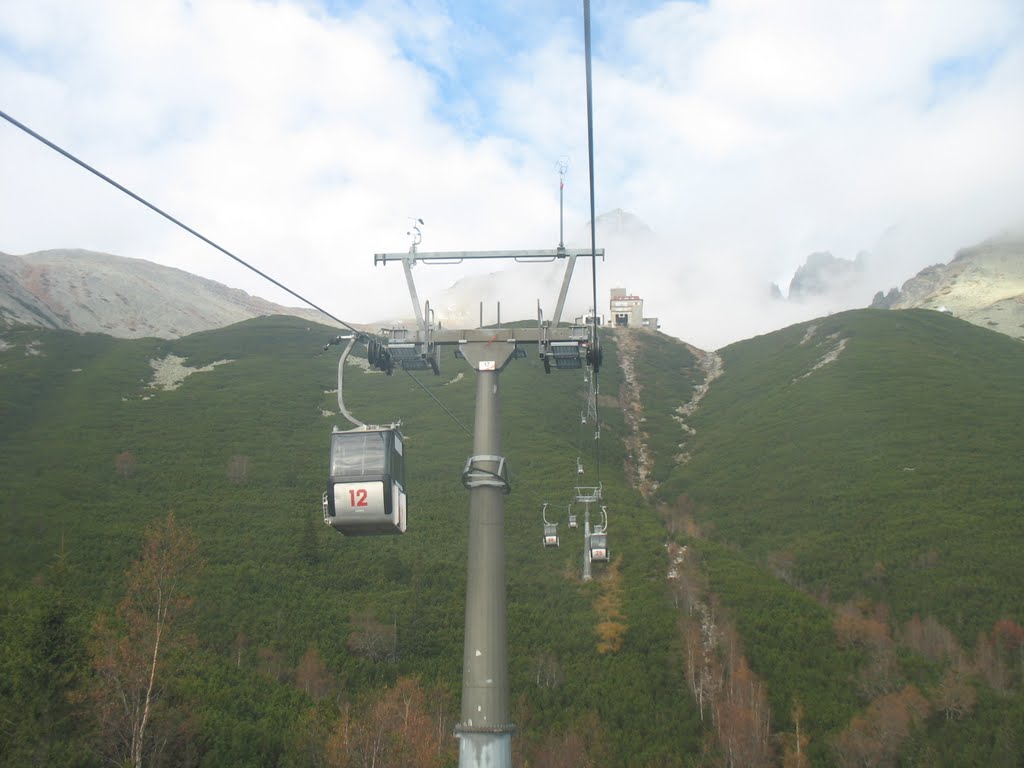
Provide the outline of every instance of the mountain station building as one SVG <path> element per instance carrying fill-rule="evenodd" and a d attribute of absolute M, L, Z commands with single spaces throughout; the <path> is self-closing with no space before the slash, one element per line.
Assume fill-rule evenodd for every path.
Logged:
<path fill-rule="evenodd" d="M 610 325 L 617 327 L 648 328 L 656 331 L 660 326 L 656 317 L 643 317 L 643 299 L 638 296 L 629 294 L 625 288 L 612 288 L 610 298 Z"/>

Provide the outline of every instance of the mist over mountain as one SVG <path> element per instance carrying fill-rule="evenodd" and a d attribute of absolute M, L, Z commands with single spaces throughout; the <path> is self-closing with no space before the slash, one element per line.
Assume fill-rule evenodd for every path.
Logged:
<path fill-rule="evenodd" d="M 481 309 L 484 323 L 496 322 L 499 316 L 506 320 L 537 317 L 538 302 L 545 319 L 551 319 L 567 267 L 566 259 L 557 259 L 547 263 L 511 264 L 507 261 L 493 261 L 491 270 L 461 277 L 435 296 L 430 302 L 439 320 L 447 327 L 472 327 L 481 321 Z M 634 214 L 621 209 L 616 209 L 596 217 L 597 249 L 605 249 L 606 257 L 598 260 L 598 269 L 604 285 L 597 298 L 599 314 L 608 315 L 608 287 L 628 287 L 628 277 L 619 274 L 616 264 L 635 249 L 655 247 L 660 240 L 650 227 Z M 588 225 L 584 230 L 565 237 L 565 246 L 568 252 L 580 256 L 575 264 L 562 320 L 571 321 L 588 313 L 593 306 L 590 233 Z M 559 244 L 554 241 L 536 247 L 552 250 Z"/>
<path fill-rule="evenodd" d="M 821 316 L 871 305 L 879 285 L 899 285 L 927 264 L 950 258 L 955 251 L 946 244 L 951 240 L 926 231 L 911 222 L 890 227 L 849 259 L 825 247 L 808 254 L 786 282 L 772 281 L 770 254 L 743 266 L 727 252 L 718 258 L 691 253 L 673 233 L 655 231 L 633 213 L 617 210 L 597 217 L 597 244 L 606 250 L 606 260 L 599 265 L 602 292 L 598 296 L 598 311 L 607 313 L 607 288 L 622 287 L 644 299 L 644 314 L 657 317 L 664 332 L 708 351 Z M 962 280 L 971 282 L 954 291 L 963 308 L 955 310 L 963 319 L 1015 336 L 1016 296 L 1020 296 L 1021 237 L 1004 237 L 979 245 L 959 243 Z M 589 306 L 589 269 L 584 267 L 569 295 L 578 297 L 574 307 Z M 896 308 L 927 306 L 905 298 Z M 967 266 L 986 253 L 985 266 Z M 578 237 L 576 241 L 589 240 L 589 230 Z"/>
<path fill-rule="evenodd" d="M 868 255 L 864 252 L 859 253 L 855 259 L 843 259 L 826 251 L 812 253 L 807 258 L 806 262 L 797 269 L 789 284 L 787 298 L 793 301 L 803 301 L 846 293 L 858 287 L 864 280 L 867 265 Z M 782 294 L 777 285 L 773 284 L 773 294 L 782 299 Z"/>
<path fill-rule="evenodd" d="M 258 316 L 283 314 L 322 319 L 319 314 L 307 309 L 285 307 L 188 272 L 143 260 L 77 249 L 43 251 L 19 256 L 0 253 L 0 321 L 26 324 L 61 330 L 102 333 L 121 338 L 177 338 L 199 331 L 226 326 Z"/>
<path fill-rule="evenodd" d="M 897 287 L 875 292 L 869 307 L 879 309 L 902 309 L 923 308 L 951 313 L 964 320 L 1017 338 L 1024 338 L 1024 239 L 1019 235 L 1005 234 L 959 250 L 948 264 L 940 263 L 927 266 Z M 880 267 L 889 254 L 883 242 L 877 254 L 862 252 L 853 259 L 844 259 L 827 252 L 813 252 L 792 276 L 786 296 L 776 282 L 771 285 L 770 296 L 781 304 L 808 304 L 823 314 L 864 305 L 863 297 L 872 283 L 885 273 Z"/>
<path fill-rule="evenodd" d="M 712 349 L 809 319 L 856 307 L 947 309 L 967 321 L 1019 338 L 1024 334 L 1024 237 L 1006 234 L 958 251 L 950 263 L 929 265 L 888 293 L 877 290 L 903 260 L 907 236 L 887 232 L 874 249 L 847 260 L 826 251 L 812 252 L 790 278 L 786 294 L 775 282 L 767 292 L 756 274 L 745 271 L 722 274 L 718 264 L 695 260 L 630 212 L 618 208 L 597 218 L 597 242 L 607 255 L 598 261 L 597 313 L 607 318 L 610 289 L 621 288 L 644 299 L 644 316 L 656 317 L 665 332 L 703 349 Z M 19 256 L 0 253 L 0 322 L 26 324 L 78 332 L 97 332 L 123 338 L 175 338 L 265 315 L 290 315 L 322 321 L 316 310 L 284 306 L 190 273 L 139 259 L 75 249 L 43 251 Z M 419 264 L 414 274 L 421 302 L 429 302 L 435 319 L 445 327 L 466 327 L 538 316 L 551 320 L 568 263 L 563 258 L 541 263 L 463 262 L 456 268 Z M 588 229 L 565 237 L 569 251 L 585 255 L 577 259 L 562 316 L 564 322 L 586 315 L 595 304 Z M 410 301 L 394 317 L 360 318 L 365 327 L 414 324 Z M 461 275 L 443 289 L 446 268 Z M 406 287 L 396 274 L 395 292 L 407 296 Z M 556 247 L 553 242 L 532 246 Z"/>

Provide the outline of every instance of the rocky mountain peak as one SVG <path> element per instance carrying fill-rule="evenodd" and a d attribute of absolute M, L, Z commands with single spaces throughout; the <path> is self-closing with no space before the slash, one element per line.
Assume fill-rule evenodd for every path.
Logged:
<path fill-rule="evenodd" d="M 790 283 L 788 296 L 792 301 L 826 295 L 838 289 L 843 289 L 859 280 L 864 270 L 865 254 L 861 253 L 853 260 L 840 258 L 827 251 L 813 253 L 808 256 L 805 263 L 797 269 Z"/>

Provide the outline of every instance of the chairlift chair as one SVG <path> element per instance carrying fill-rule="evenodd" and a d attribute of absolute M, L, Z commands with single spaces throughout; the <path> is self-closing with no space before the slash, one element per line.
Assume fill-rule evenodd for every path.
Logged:
<path fill-rule="evenodd" d="M 348 431 L 334 430 L 331 437 L 330 468 L 327 491 L 323 497 L 324 522 L 341 533 L 350 536 L 405 533 L 407 521 L 407 496 L 405 490 L 404 463 L 404 438 L 396 425 L 384 426 L 364 426 Z"/>

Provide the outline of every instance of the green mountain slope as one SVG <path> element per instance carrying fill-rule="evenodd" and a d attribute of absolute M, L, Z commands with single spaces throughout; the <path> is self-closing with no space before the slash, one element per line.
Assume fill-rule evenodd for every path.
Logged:
<path fill-rule="evenodd" d="M 579 372 L 544 373 L 535 358 L 513 361 L 501 377 L 502 440 L 514 487 L 506 502 L 509 642 L 517 765 L 711 766 L 716 765 L 850 765 L 868 760 L 949 766 L 1016 765 L 1024 756 L 1023 643 L 1015 645 L 1022 609 L 1024 350 L 1020 343 L 935 312 L 856 311 L 802 324 L 720 350 L 725 371 L 680 425 L 680 407 L 698 392 L 708 361 L 677 340 L 644 330 L 607 334 L 599 400 L 600 441 L 580 418 L 587 386 Z M 0 766 L 36 763 L 99 765 L 90 692 L 100 615 L 115 610 L 146 527 L 172 513 L 197 535 L 203 560 L 185 627 L 192 639 L 169 655 L 159 722 L 173 734 L 164 761 L 204 765 L 346 765 L 339 734 L 355 734 L 416 677 L 446 744 L 431 765 L 452 765 L 450 726 L 458 719 L 468 499 L 459 477 L 472 443 L 469 436 L 409 378 L 346 368 L 346 406 L 363 421 L 381 423 L 401 418 L 407 438 L 410 532 L 402 537 L 345 539 L 321 524 L 320 509 L 331 426 L 337 423 L 337 351 L 319 354 L 333 330 L 291 318 L 264 318 L 177 340 L 123 340 L 34 329 L 6 329 L 0 349 L 0 719 Z M 609 512 L 613 564 L 596 567 L 593 583 L 579 580 L 582 536 L 563 525 L 573 486 L 602 483 Z M 471 429 L 475 383 L 466 363 L 446 356 L 441 376 L 418 380 Z M 560 549 L 542 549 L 540 506 L 547 501 L 562 521 Z M 177 357 L 194 372 L 172 389 L 152 385 L 156 365 L 172 372 Z M 650 502 L 630 488 L 641 467 Z M 749 689 L 746 709 L 724 694 Z"/>
<path fill-rule="evenodd" d="M 752 669 L 767 686 L 773 729 L 791 750 L 798 705 L 813 764 L 856 765 L 872 762 L 961 766 L 1016 765 L 1024 757 L 1022 681 L 1024 564 L 1019 555 L 1024 536 L 1024 433 L 1024 345 L 932 311 L 882 312 L 868 310 L 843 313 L 720 349 L 724 370 L 687 423 L 694 433 L 678 432 L 689 458 L 674 468 L 656 493 L 672 527 L 700 558 L 701 574 L 721 616 L 735 624 Z M 649 403 L 662 420 L 682 398 Z"/>
<path fill-rule="evenodd" d="M 459 479 L 472 440 L 402 372 L 390 377 L 347 366 L 346 406 L 367 423 L 402 421 L 407 438 L 410 532 L 399 538 L 344 539 L 320 522 L 330 429 L 336 422 L 337 353 L 318 354 L 333 330 L 291 318 L 264 318 L 176 340 L 123 340 L 34 329 L 8 329 L 0 356 L 0 575 L 8 596 L 0 613 L 0 671 L 16 670 L 32 653 L 31 633 L 51 624 L 25 607 L 57 589 L 71 603 L 78 634 L 73 693 L 93 675 L 86 661 L 94 616 L 112 610 L 123 594 L 125 571 L 140 549 L 144 527 L 173 513 L 197 535 L 205 564 L 195 588 L 188 627 L 195 643 L 168 662 L 169 697 L 188 715 L 173 749 L 203 765 L 305 765 L 327 740 L 341 712 L 361 712 L 402 676 L 417 675 L 424 687 L 435 686 L 442 730 L 458 720 L 468 499 Z M 595 566 L 595 582 L 579 581 L 582 534 L 562 528 L 563 546 L 554 551 L 541 548 L 541 503 L 563 510 L 576 483 L 584 386 L 580 372 L 545 375 L 535 358 L 513 362 L 502 376 L 503 447 L 513 471 L 513 491 L 506 502 L 510 667 L 516 721 L 522 730 L 514 745 L 521 756 L 552 754 L 567 742 L 616 764 L 687 765 L 699 750 L 701 731 L 695 708 L 686 694 L 673 609 L 665 599 L 661 524 L 634 499 L 621 474 L 623 423 L 619 408 L 606 403 L 601 441 L 587 434 L 587 484 L 602 483 L 611 515 L 611 547 L 620 556 L 618 587 L 604 579 L 609 567 Z M 447 356 L 442 377 L 424 376 L 420 381 L 471 429 L 475 383 L 466 363 Z M 2 676 L 5 722 L 26 723 L 24 700 L 54 712 L 57 699 L 42 697 L 43 679 Z M 614 591 L 624 643 L 618 652 L 598 652 L 598 625 L 609 617 L 602 597 Z M 172 390 L 152 386 L 154 361 L 180 357 L 194 372 Z M 0 764 L 17 764 L 38 745 L 13 725 L 0 745 Z M 87 755 L 89 727 L 52 726 L 44 744 L 65 743 Z M 330 696 L 312 695 L 300 668 L 307 659 L 320 659 Z M 610 390 L 616 375 L 614 343 L 605 350 Z M 378 654 L 366 650 L 365 636 L 376 632 L 386 647 Z M 87 722 L 88 707 L 81 703 L 78 722 Z M 51 565 L 60 551 L 60 577 Z"/>
<path fill-rule="evenodd" d="M 784 554 L 793 561 L 793 576 L 812 592 L 828 591 L 838 601 L 862 593 L 889 603 L 901 620 L 915 613 L 937 615 L 967 641 L 1005 615 L 1020 615 L 1024 565 L 1018 550 L 1024 538 L 1024 480 L 1021 459 L 1024 454 L 1024 344 L 925 310 L 890 313 L 871 311 L 847 312 L 733 345 L 721 351 L 725 369 L 690 423 L 698 430 L 690 445 L 692 460 L 676 469 L 660 491 L 665 499 L 685 492 L 704 510 L 700 518 L 713 525 L 715 537 L 762 557 Z M 841 346 L 835 361 L 814 367 Z"/>

